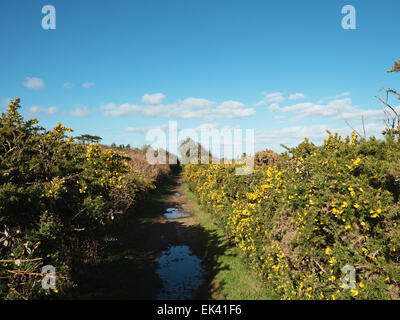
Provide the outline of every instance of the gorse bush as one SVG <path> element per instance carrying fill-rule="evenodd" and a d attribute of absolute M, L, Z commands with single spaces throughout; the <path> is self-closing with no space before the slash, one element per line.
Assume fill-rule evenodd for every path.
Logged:
<path fill-rule="evenodd" d="M 186 165 L 184 171 L 189 188 L 198 196 L 199 201 L 225 230 L 234 243 L 238 246 L 263 279 L 273 286 L 282 299 L 400 299 L 400 216 L 399 212 L 400 172 L 400 142 L 392 133 L 385 134 L 385 141 L 360 139 L 356 134 L 343 138 L 330 134 L 321 146 L 316 146 L 305 139 L 298 147 L 290 149 L 279 161 L 269 165 L 257 166 L 252 174 L 245 176 L 235 176 L 235 165 Z M 341 271 L 346 265 L 355 267 L 356 283 L 350 288 L 343 287 L 343 278 L 348 274 Z"/>
<path fill-rule="evenodd" d="M 74 285 L 73 278 L 74 272 L 81 264 L 94 259 L 98 242 L 107 226 L 113 221 L 117 221 L 141 196 L 154 187 L 153 180 L 148 178 L 143 172 L 130 170 L 128 157 L 109 149 L 102 151 L 97 142 L 86 146 L 74 142 L 74 139 L 67 136 L 72 130 L 59 124 L 52 130 L 48 131 L 38 125 L 37 119 L 25 121 L 19 113 L 20 100 L 16 99 L 10 104 L 7 112 L 2 114 L 0 120 L 0 299 L 33 298 L 44 296 L 61 295 Z M 42 278 L 41 269 L 45 265 L 55 266 L 57 276 L 56 289 L 52 291 L 42 289 L 41 282 Z"/>

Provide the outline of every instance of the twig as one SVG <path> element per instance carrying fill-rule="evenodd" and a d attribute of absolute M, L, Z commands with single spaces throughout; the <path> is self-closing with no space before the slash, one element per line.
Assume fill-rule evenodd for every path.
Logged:
<path fill-rule="evenodd" d="M 389 89 L 386 91 L 394 94 L 400 97 L 400 93 L 399 93 L 396 91 L 392 89 Z"/>
<path fill-rule="evenodd" d="M 386 106 L 390 108 L 397 117 L 399 117 L 398 113 L 395 110 L 391 105 L 383 100 L 380 96 L 380 91 L 382 90 L 381 88 L 378 92 L 378 96 L 375 97 L 379 99 L 378 100 Z M 386 92 L 387 94 L 387 100 L 388 98 L 388 93 L 392 91 L 387 90 Z"/>
<path fill-rule="evenodd" d="M 365 140 L 366 138 L 366 133 L 364 119 L 364 115 L 362 115 L 362 122 L 364 137 Z"/>
<path fill-rule="evenodd" d="M 25 297 L 16 290 L 14 288 L 10 287 L 9 287 L 11 291 L 12 291 L 24 300 L 28 300 L 29 299 Z"/>
<path fill-rule="evenodd" d="M 349 123 L 342 115 L 338 109 L 338 112 L 341 118 L 353 131 L 354 132 L 359 136 L 361 137 L 362 135 L 357 132 Z"/>
<path fill-rule="evenodd" d="M 16 263 L 16 261 L 22 262 L 26 262 L 37 261 L 42 260 L 42 258 L 36 258 L 32 259 L 22 259 L 6 260 L 0 260 L 0 263 Z"/>
<path fill-rule="evenodd" d="M 315 260 L 314 261 L 321 270 L 325 273 L 326 273 L 326 272 L 322 266 Z"/>
<path fill-rule="evenodd" d="M 55 276 L 48 273 L 41 273 L 31 272 L 20 270 L 5 270 L 8 272 L 15 275 L 28 275 L 42 277 L 48 276 L 47 277 L 58 279 L 57 278 L 63 279 L 67 279 L 67 277 L 63 276 Z"/>

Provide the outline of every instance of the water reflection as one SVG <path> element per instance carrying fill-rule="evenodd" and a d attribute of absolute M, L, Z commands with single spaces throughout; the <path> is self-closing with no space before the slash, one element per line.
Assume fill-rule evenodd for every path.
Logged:
<path fill-rule="evenodd" d="M 165 214 L 164 212 L 164 216 L 168 219 L 173 219 L 189 217 L 191 215 L 189 214 L 181 213 L 179 210 L 179 208 L 167 208 Z"/>
<path fill-rule="evenodd" d="M 158 260 L 159 267 L 157 273 L 161 279 L 163 284 L 163 288 L 156 298 L 160 300 L 167 299 L 176 299 L 180 300 L 191 299 L 193 295 L 198 289 L 202 282 L 203 269 L 201 265 L 201 260 L 196 256 L 192 255 L 190 248 L 187 246 L 171 246 L 168 250 L 163 251 L 161 256 Z"/>

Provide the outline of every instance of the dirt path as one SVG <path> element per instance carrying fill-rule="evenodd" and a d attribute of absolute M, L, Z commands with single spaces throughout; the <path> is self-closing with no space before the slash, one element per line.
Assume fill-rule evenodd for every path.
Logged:
<path fill-rule="evenodd" d="M 153 195 L 151 199 L 136 207 L 135 211 L 116 230 L 112 231 L 100 261 L 86 270 L 81 280 L 81 298 L 90 299 L 211 299 L 213 290 L 212 279 L 218 267 L 215 261 L 220 252 L 209 249 L 221 241 L 217 235 L 204 229 L 197 223 L 194 215 L 195 201 L 189 197 L 185 195 L 182 175 L 178 173 L 171 182 L 163 186 Z M 167 219 L 165 215 L 168 208 L 190 215 L 183 218 Z"/>
<path fill-rule="evenodd" d="M 153 287 L 151 299 L 206 299 L 210 297 L 207 291 L 207 276 L 210 272 L 211 265 L 207 262 L 205 249 L 206 239 L 208 236 L 197 224 L 194 215 L 194 203 L 185 196 L 182 176 L 178 175 L 175 181 L 175 185 L 169 190 L 168 194 L 165 198 L 158 214 L 152 221 L 148 233 L 145 249 L 146 252 L 154 252 L 152 263 L 153 267 L 146 280 L 148 286 Z M 172 218 L 166 218 L 165 214 L 169 208 L 170 211 L 177 208 L 179 213 L 184 215 L 184 217 Z"/>

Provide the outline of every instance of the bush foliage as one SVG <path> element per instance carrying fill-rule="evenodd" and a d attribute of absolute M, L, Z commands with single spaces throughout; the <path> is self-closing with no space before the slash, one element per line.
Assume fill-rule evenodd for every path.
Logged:
<path fill-rule="evenodd" d="M 258 165 L 252 174 L 245 176 L 235 176 L 235 165 L 186 165 L 184 170 L 185 178 L 190 188 L 198 197 L 199 201 L 225 229 L 227 234 L 245 255 L 264 280 L 273 286 L 282 299 L 399 299 L 400 265 L 400 227 L 399 202 L 400 180 L 400 140 L 393 135 L 385 134 L 385 141 L 360 139 L 356 134 L 343 138 L 331 133 L 321 146 L 315 146 L 306 139 L 298 146 L 289 150 L 279 161 L 267 161 L 268 165 Z M 356 284 L 350 289 L 344 288 L 342 268 L 347 265 L 354 266 L 356 273 Z"/>
<path fill-rule="evenodd" d="M 25 121 L 18 111 L 20 100 L 16 99 L 9 104 L 8 112 L 1 114 L 0 122 L 0 299 L 25 299 L 56 296 L 63 294 L 75 285 L 73 281 L 74 272 L 81 264 L 94 259 L 98 242 L 107 226 L 125 213 L 141 196 L 154 187 L 153 181 L 145 172 L 132 170 L 129 165 L 130 158 L 118 152 L 102 148 L 95 142 L 87 146 L 77 143 L 66 134 L 73 131 L 60 123 L 52 130 L 48 131 L 38 125 L 36 119 Z M 41 282 L 42 278 L 41 269 L 43 265 L 51 265 L 56 268 L 57 284 L 56 289 L 52 291 L 42 289 Z"/>

